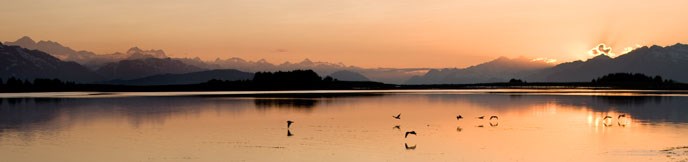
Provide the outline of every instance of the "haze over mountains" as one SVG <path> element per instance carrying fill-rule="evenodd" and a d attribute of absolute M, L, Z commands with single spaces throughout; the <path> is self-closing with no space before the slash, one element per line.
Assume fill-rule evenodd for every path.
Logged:
<path fill-rule="evenodd" d="M 92 52 L 75 50 L 52 41 L 35 41 L 27 36 L 14 41 L 1 45 L 0 78 L 16 77 L 25 79 L 42 78 L 55 78 L 71 81 L 141 85 L 190 84 L 210 78 L 229 80 L 241 80 L 258 71 L 285 71 L 310 68 L 322 76 L 331 76 L 339 80 L 358 81 L 374 81 L 397 84 L 459 84 L 505 82 L 513 78 L 521 79 L 530 82 L 587 82 L 594 78 L 607 74 L 620 72 L 641 73 L 648 75 L 658 75 L 681 82 L 688 82 L 688 74 L 683 71 L 688 70 L 688 45 L 680 44 L 664 47 L 656 46 L 639 48 L 628 53 L 614 58 L 602 54 L 585 61 L 566 62 L 558 65 L 524 57 L 514 58 L 501 57 L 481 64 L 464 68 L 439 69 L 419 68 L 364 68 L 337 63 L 319 62 L 306 59 L 296 63 L 287 62 L 280 64 L 272 64 L 265 60 L 249 61 L 239 58 L 218 59 L 210 61 L 205 61 L 198 58 L 171 58 L 162 50 L 143 50 L 137 47 L 130 48 L 126 51 L 109 54 L 96 54 Z M 10 45 L 15 45 L 27 48 L 25 49 Z M 198 79 L 188 79 L 189 76 Z"/>

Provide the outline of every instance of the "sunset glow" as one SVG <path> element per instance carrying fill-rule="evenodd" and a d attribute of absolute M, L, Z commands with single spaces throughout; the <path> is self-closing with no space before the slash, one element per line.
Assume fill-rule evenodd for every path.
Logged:
<path fill-rule="evenodd" d="M 449 1 L 445 0 L 429 2 L 419 1 L 394 1 L 270 0 L 259 0 L 157 1 L 145 1 L 131 0 L 98 2 L 79 0 L 30 0 L 3 2 L 0 6 L 0 23 L 0 41 L 12 41 L 26 35 L 39 40 L 53 40 L 78 50 L 86 50 L 104 54 L 124 51 L 131 47 L 138 46 L 144 49 L 162 49 L 174 57 L 199 57 L 206 60 L 237 57 L 255 61 L 263 59 L 276 63 L 287 61 L 296 62 L 307 59 L 367 67 L 467 67 L 502 56 L 510 57 L 525 56 L 532 58 L 549 58 L 564 62 L 577 60 L 596 44 L 603 43 L 615 48 L 617 54 L 640 43 L 665 46 L 681 42 L 686 44 L 688 19 L 675 17 L 679 15 L 688 15 L 688 1 L 678 0 L 646 1 L 626 0 L 596 1 L 591 0 L 571 1 L 556 0 L 552 1 Z"/>

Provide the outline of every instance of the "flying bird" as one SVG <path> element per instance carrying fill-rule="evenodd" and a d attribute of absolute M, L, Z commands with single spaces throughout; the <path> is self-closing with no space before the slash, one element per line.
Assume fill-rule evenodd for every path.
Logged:
<path fill-rule="evenodd" d="M 498 117 L 496 116 L 491 116 L 489 120 L 496 119 L 498 120 Z"/>
<path fill-rule="evenodd" d="M 397 114 L 399 115 L 393 116 L 393 118 L 398 119 L 400 119 L 400 115 L 402 114 Z"/>
<path fill-rule="evenodd" d="M 405 137 L 406 139 L 409 134 L 416 135 L 417 135 L 415 131 L 408 131 L 405 133 Z"/>
<path fill-rule="evenodd" d="M 290 125 L 295 122 L 292 122 L 294 121 L 288 120 L 287 123 L 288 128 L 290 128 Z"/>
<path fill-rule="evenodd" d="M 619 118 L 624 117 L 625 119 L 626 115 L 627 114 L 620 114 L 622 115 L 618 115 L 617 119 L 621 119 Z"/>
<path fill-rule="evenodd" d="M 456 116 L 456 118 L 457 120 L 462 119 L 464 118 L 460 115 Z"/>
<path fill-rule="evenodd" d="M 479 116 L 481 117 L 476 117 L 479 119 L 484 119 L 485 116 Z"/>
<path fill-rule="evenodd" d="M 405 149 L 410 150 L 415 150 L 416 149 L 416 145 L 410 146 L 409 147 L 407 143 L 405 143 Z"/>

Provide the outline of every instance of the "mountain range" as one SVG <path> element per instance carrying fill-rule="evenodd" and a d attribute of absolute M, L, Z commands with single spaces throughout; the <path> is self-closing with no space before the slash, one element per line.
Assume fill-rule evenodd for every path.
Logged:
<path fill-rule="evenodd" d="M 436 70 L 436 69 L 431 70 L 423 76 L 417 76 L 410 79 L 405 84 L 461 84 L 484 83 L 505 82 L 512 78 L 518 78 L 522 76 L 527 76 L 535 74 L 537 71 L 552 67 L 554 64 L 539 60 L 535 60 L 522 57 L 511 59 L 504 57 L 500 57 L 494 60 L 466 68 L 440 69 Z"/>
<path fill-rule="evenodd" d="M 73 61 L 96 71 L 108 79 L 120 79 L 129 80 L 138 77 L 144 77 L 148 75 L 168 74 L 166 73 L 176 74 L 206 70 L 223 69 L 234 69 L 247 72 L 274 71 L 285 71 L 303 69 L 309 69 L 313 70 L 322 76 L 326 76 L 338 71 L 346 70 L 347 71 L 358 73 L 373 81 L 399 84 L 416 75 L 421 75 L 426 72 L 430 68 L 364 68 L 352 66 L 348 66 L 341 63 L 333 63 L 313 61 L 306 59 L 297 63 L 286 62 L 279 64 L 273 64 L 263 59 L 256 61 L 249 61 L 239 58 L 217 59 L 210 61 L 201 60 L 200 58 L 169 58 L 163 50 L 143 50 L 137 47 L 133 47 L 125 52 L 117 52 L 109 54 L 97 54 L 93 52 L 73 49 L 56 42 L 43 40 L 36 42 L 31 37 L 26 36 L 12 42 L 5 42 L 5 44 L 10 45 L 20 46 L 25 48 L 43 51 L 63 61 Z M 156 65 L 142 65 L 146 63 L 155 63 Z M 139 61 L 150 58 L 158 58 L 146 61 Z M 174 66 L 164 66 L 158 67 L 157 65 L 176 65 Z"/>
<path fill-rule="evenodd" d="M 642 73 L 648 75 L 658 75 L 681 82 L 688 82 L 688 75 L 684 71 L 688 70 L 688 45 L 678 44 L 664 47 L 658 46 L 642 47 L 614 58 L 601 53 L 591 59 L 554 64 L 524 57 L 512 58 L 501 57 L 478 65 L 462 68 L 431 69 L 427 68 L 364 68 L 335 63 L 312 61 L 308 59 L 295 63 L 287 62 L 279 64 L 273 64 L 265 60 L 249 61 L 240 58 L 218 59 L 207 61 L 196 58 L 170 58 L 163 50 L 143 50 L 137 47 L 130 48 L 125 52 L 119 52 L 108 54 L 96 54 L 92 52 L 75 50 L 52 41 L 35 41 L 27 36 L 14 41 L 1 44 L 0 78 L 16 77 L 24 79 L 43 78 L 55 78 L 72 81 L 140 85 L 189 84 L 210 78 L 230 80 L 240 80 L 255 72 L 266 71 L 285 71 L 301 69 L 311 69 L 322 76 L 331 76 L 339 80 L 362 81 L 375 81 L 396 84 L 462 84 L 496 82 L 505 82 L 512 78 L 521 79 L 528 82 L 586 82 L 606 74 L 622 72 L 633 73 Z M 199 80 L 185 78 L 198 76 Z M 224 74 L 234 76 L 222 78 Z"/>
<path fill-rule="evenodd" d="M 91 82 L 105 79 L 102 76 L 79 64 L 74 62 L 68 62 L 62 61 L 42 51 L 25 49 L 17 46 L 11 46 L 0 44 L 0 77 L 6 79 L 12 77 L 31 80 L 37 78 L 54 78 L 64 80 L 82 82 Z"/>

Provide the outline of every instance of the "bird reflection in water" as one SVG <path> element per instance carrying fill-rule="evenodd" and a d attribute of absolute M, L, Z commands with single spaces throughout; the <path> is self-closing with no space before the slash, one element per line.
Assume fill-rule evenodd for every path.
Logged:
<path fill-rule="evenodd" d="M 400 125 L 395 125 L 393 128 L 393 129 L 400 130 Z"/>
<path fill-rule="evenodd" d="M 289 137 L 293 136 L 295 134 L 292 134 L 290 130 L 288 130 L 287 135 Z"/>
<path fill-rule="evenodd" d="M 406 150 L 415 150 L 417 146 L 418 145 L 409 146 L 406 142 L 404 145 Z"/>
<path fill-rule="evenodd" d="M 457 132 L 461 132 L 462 130 L 463 129 L 459 126 L 457 126 L 456 130 Z"/>
<path fill-rule="evenodd" d="M 491 122 L 489 123 L 491 127 L 496 127 L 500 124 L 497 122 L 493 123 Z"/>

